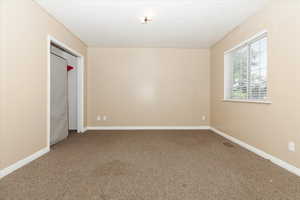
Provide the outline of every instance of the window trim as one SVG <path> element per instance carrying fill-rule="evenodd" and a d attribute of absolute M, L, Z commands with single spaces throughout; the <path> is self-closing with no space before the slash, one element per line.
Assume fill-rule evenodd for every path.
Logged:
<path fill-rule="evenodd" d="M 267 100 L 247 100 L 231 99 L 223 99 L 224 102 L 228 102 L 239 103 L 248 103 L 263 104 L 272 104 L 272 101 L 265 99 Z"/>
<path fill-rule="evenodd" d="M 269 33 L 268 32 L 267 30 L 266 30 L 264 30 L 252 36 L 248 39 L 243 41 L 237 45 L 230 49 L 224 52 L 224 56 L 225 55 L 232 52 L 233 51 L 239 48 L 248 44 L 256 41 L 260 39 Z"/>
<path fill-rule="evenodd" d="M 270 100 L 269 95 L 268 97 L 269 92 L 267 93 L 267 97 L 264 99 L 258 100 L 260 99 L 235 99 L 228 96 L 229 95 L 228 92 L 230 83 L 230 79 L 229 70 L 231 70 L 229 66 L 228 68 L 227 61 L 228 63 L 227 56 L 227 55 L 236 50 L 245 46 L 249 46 L 250 44 L 254 43 L 259 40 L 267 36 L 267 41 L 268 39 L 268 31 L 266 30 L 264 30 L 254 35 L 248 39 L 242 42 L 230 49 L 224 52 L 224 92 L 223 101 L 226 102 L 233 102 L 250 103 L 269 104 L 273 103 Z M 266 79 L 268 80 L 268 59 L 267 60 L 267 75 Z M 267 56 L 268 54 L 268 48 L 267 50 Z M 268 81 L 267 82 L 267 87 L 268 85 Z"/>

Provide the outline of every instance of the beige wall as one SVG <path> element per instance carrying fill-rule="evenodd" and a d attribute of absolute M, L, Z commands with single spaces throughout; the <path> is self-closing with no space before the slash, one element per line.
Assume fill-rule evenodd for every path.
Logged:
<path fill-rule="evenodd" d="M 84 55 L 86 54 L 86 46 L 63 26 L 51 17 L 34 2 L 30 0 L 4 0 L 5 13 L 0 13 L 4 16 L 1 26 L 1 34 L 5 38 L 0 40 L 2 48 L 5 48 L 5 60 L 1 60 L 1 85 L 5 83 L 5 87 L 1 91 L 1 122 L 5 118 L 4 122 L 1 126 L 1 159 L 0 168 L 4 168 L 46 147 L 47 136 L 46 120 L 47 82 L 47 34 L 50 34 L 70 47 Z"/>
<path fill-rule="evenodd" d="M 87 90 L 88 126 L 190 126 L 209 125 L 209 50 L 163 49 L 114 49 L 88 48 Z M 108 121 L 96 121 L 97 115 L 107 115 Z M 208 116 L 206 121 L 202 121 L 202 115 Z"/>
<path fill-rule="evenodd" d="M 229 34 L 226 37 L 211 48 L 211 125 L 228 134 L 292 164 L 300 168 L 300 63 L 300 1 L 296 0 L 280 0 L 274 1 L 268 7 L 249 19 Z M 223 102 L 223 71 L 224 67 L 223 58 L 223 52 L 231 48 L 264 29 L 268 30 L 269 40 L 269 58 L 268 73 L 269 95 L 273 103 L 270 105 L 261 104 L 241 103 Z M 287 145 L 289 141 L 293 141 L 298 145 L 295 153 L 288 152 Z"/>
<path fill-rule="evenodd" d="M 4 7 L 3 0 L 0 0 L 0 170 L 2 165 L 3 159 L 2 160 L 3 154 L 2 156 L 3 152 L 2 148 L 3 144 L 1 139 L 4 131 L 4 116 L 3 112 L 4 104 L 3 100 L 2 95 L 4 91 L 4 58 L 4 48 L 2 44 L 3 44 L 4 40 L 4 11 L 5 13 Z"/>

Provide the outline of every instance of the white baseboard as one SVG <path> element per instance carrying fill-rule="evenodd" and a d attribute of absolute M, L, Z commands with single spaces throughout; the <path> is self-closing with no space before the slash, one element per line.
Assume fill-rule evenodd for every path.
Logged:
<path fill-rule="evenodd" d="M 211 128 L 208 126 L 98 126 L 94 127 L 86 127 L 87 130 L 208 130 Z"/>
<path fill-rule="evenodd" d="M 226 134 L 215 128 L 211 127 L 211 131 L 212 131 L 221 136 L 235 143 L 260 156 L 268 160 L 269 160 L 275 164 L 297 175 L 298 176 L 300 176 L 300 169 L 284 161 L 269 154 L 248 144 L 244 142 Z"/>
<path fill-rule="evenodd" d="M 84 133 L 88 130 L 87 127 L 83 127 L 80 133 Z"/>
<path fill-rule="evenodd" d="M 0 171 L 0 179 L 16 170 L 20 168 L 34 160 L 49 152 L 50 149 L 47 147 L 43 149 L 19 161 L 13 164 L 8 167 L 1 170 Z"/>

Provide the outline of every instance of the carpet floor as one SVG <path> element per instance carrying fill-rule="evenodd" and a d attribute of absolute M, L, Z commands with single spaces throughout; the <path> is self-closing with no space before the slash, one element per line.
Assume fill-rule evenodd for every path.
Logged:
<path fill-rule="evenodd" d="M 262 158 L 248 151 L 209 131 L 96 131 L 80 135 L 75 133 L 62 142 L 52 147 L 51 152 L 0 180 L 0 200 L 42 200 L 46 199 L 69 200 L 182 200 L 300 200 L 300 178 Z"/>

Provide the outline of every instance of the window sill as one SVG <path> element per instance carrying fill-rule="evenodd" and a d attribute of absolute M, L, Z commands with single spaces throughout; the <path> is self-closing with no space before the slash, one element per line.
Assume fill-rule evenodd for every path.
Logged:
<path fill-rule="evenodd" d="M 248 103 L 263 104 L 272 104 L 272 102 L 267 100 L 246 100 L 230 99 L 223 99 L 224 102 L 228 102 L 243 103 Z"/>

